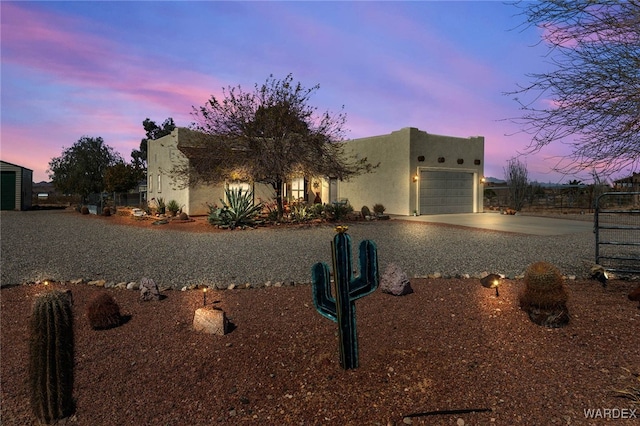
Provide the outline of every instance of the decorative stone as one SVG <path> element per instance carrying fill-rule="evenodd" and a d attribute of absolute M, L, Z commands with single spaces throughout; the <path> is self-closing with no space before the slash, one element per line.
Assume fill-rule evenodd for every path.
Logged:
<path fill-rule="evenodd" d="M 140 300 L 145 301 L 156 300 L 154 301 L 160 300 L 160 292 L 157 285 L 152 279 L 142 278 L 140 285 Z"/>
<path fill-rule="evenodd" d="M 413 292 L 410 282 L 406 274 L 401 270 L 399 266 L 393 263 L 390 263 L 385 270 L 380 279 L 380 288 L 382 292 L 398 296 L 406 295 Z"/>
<path fill-rule="evenodd" d="M 96 280 L 88 282 L 88 285 L 92 286 L 101 287 L 105 287 L 106 281 L 107 280 Z"/>
<path fill-rule="evenodd" d="M 193 323 L 194 331 L 201 331 L 210 334 L 225 335 L 227 330 L 227 319 L 224 311 L 217 309 L 198 308 L 195 312 Z"/>
<path fill-rule="evenodd" d="M 126 287 L 127 290 L 138 290 L 139 288 L 139 284 L 136 282 L 129 282 Z"/>
<path fill-rule="evenodd" d="M 120 282 L 115 285 L 115 288 L 120 289 L 126 289 L 127 285 L 127 283 L 125 282 Z"/>
<path fill-rule="evenodd" d="M 77 279 L 70 281 L 71 284 L 76 285 L 81 284 L 83 283 L 83 279 L 82 278 L 78 278 L 80 279 Z"/>

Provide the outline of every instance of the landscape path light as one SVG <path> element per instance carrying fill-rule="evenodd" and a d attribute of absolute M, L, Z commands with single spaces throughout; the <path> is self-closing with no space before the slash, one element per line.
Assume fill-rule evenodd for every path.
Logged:
<path fill-rule="evenodd" d="M 203 290 L 203 306 L 206 306 L 206 299 L 207 287 L 204 287 Z"/>
<path fill-rule="evenodd" d="M 501 276 L 497 274 L 490 274 L 480 280 L 482 286 L 486 288 L 495 288 L 496 297 L 499 297 L 499 293 L 498 288 L 501 283 Z"/>

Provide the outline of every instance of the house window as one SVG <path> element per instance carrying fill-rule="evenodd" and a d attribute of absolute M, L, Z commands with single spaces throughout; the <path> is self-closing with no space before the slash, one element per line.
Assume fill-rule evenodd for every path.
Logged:
<path fill-rule="evenodd" d="M 153 174 L 149 174 L 148 179 L 148 192 L 153 192 Z"/>
<path fill-rule="evenodd" d="M 243 182 L 233 182 L 228 184 L 229 191 L 230 190 L 242 190 L 243 193 L 246 193 L 250 191 L 251 187 L 249 183 Z"/>
<path fill-rule="evenodd" d="M 157 187 L 157 191 L 159 194 L 162 190 L 162 176 L 160 172 L 158 175 Z"/>
<path fill-rule="evenodd" d="M 291 196 L 292 200 L 297 200 L 305 198 L 305 181 L 303 177 L 297 178 L 292 179 L 291 184 Z"/>

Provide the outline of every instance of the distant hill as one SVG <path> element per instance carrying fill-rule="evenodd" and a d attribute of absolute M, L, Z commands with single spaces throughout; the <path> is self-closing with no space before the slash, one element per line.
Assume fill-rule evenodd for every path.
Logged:
<path fill-rule="evenodd" d="M 497 178 L 491 177 L 486 177 L 485 180 L 487 183 L 498 184 L 504 184 L 507 182 L 505 181 Z"/>
<path fill-rule="evenodd" d="M 34 183 L 32 185 L 32 192 L 35 193 L 42 193 L 53 194 L 55 191 L 54 186 L 51 182 L 41 181 L 42 182 Z"/>

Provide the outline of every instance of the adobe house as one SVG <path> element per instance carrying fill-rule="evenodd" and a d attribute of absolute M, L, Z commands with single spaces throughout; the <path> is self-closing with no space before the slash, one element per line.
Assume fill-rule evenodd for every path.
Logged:
<path fill-rule="evenodd" d="M 430 134 L 413 127 L 409 127 L 384 135 L 356 139 L 345 142 L 346 152 L 356 154 L 360 157 L 366 157 L 371 164 L 379 163 L 379 167 L 371 174 L 360 175 L 338 184 L 338 198 L 342 199 L 346 198 L 355 209 L 360 209 L 364 204 L 370 208 L 377 203 L 384 204 L 387 214 L 408 215 L 419 215 L 457 213 L 477 213 L 483 211 L 484 137 L 480 136 L 465 138 Z"/>
<path fill-rule="evenodd" d="M 0 161 L 0 210 L 30 210 L 32 203 L 32 187 L 33 171 L 29 169 L 13 164 L 4 161 Z"/>
<path fill-rule="evenodd" d="M 225 185 L 198 185 L 184 189 L 174 180 L 170 174 L 174 164 L 188 164 L 190 154 L 197 152 L 197 140 L 200 134 L 187 128 L 178 127 L 171 134 L 158 139 L 148 141 L 147 176 L 147 200 L 162 198 L 165 203 L 175 199 L 185 212 L 190 215 L 209 215 L 209 205 L 220 205 L 220 201 L 225 199 Z M 287 199 L 302 199 L 309 202 L 313 202 L 315 195 L 313 188 L 317 192 L 322 191 L 322 182 L 318 179 L 296 178 L 287 183 L 283 197 Z M 257 183 L 253 184 L 237 181 L 227 182 L 230 188 L 238 187 L 252 190 L 256 201 L 268 202 L 274 199 L 274 191 L 270 185 Z"/>
<path fill-rule="evenodd" d="M 297 178 L 287 183 L 283 196 L 287 199 L 302 199 L 311 203 L 318 194 L 324 204 L 346 199 L 358 211 L 364 204 L 370 207 L 379 202 L 387 208 L 386 213 L 402 215 L 427 214 L 482 212 L 483 196 L 482 178 L 483 174 L 484 137 L 461 138 L 428 134 L 415 128 L 404 128 L 391 134 L 344 141 L 346 153 L 368 158 L 369 163 L 381 165 L 372 173 L 356 176 L 347 181 L 339 181 L 331 177 Z M 199 133 L 185 128 L 176 128 L 170 135 L 148 142 L 147 200 L 163 198 L 165 202 L 175 199 L 188 215 L 204 215 L 210 213 L 207 204 L 219 204 L 219 200 L 224 198 L 224 185 L 203 185 L 182 189 L 173 181 L 169 173 L 175 164 L 187 164 L 189 155 L 196 152 Z M 229 182 L 230 187 L 236 186 L 253 189 L 256 200 L 269 201 L 274 197 L 272 186 L 257 183 Z"/>

